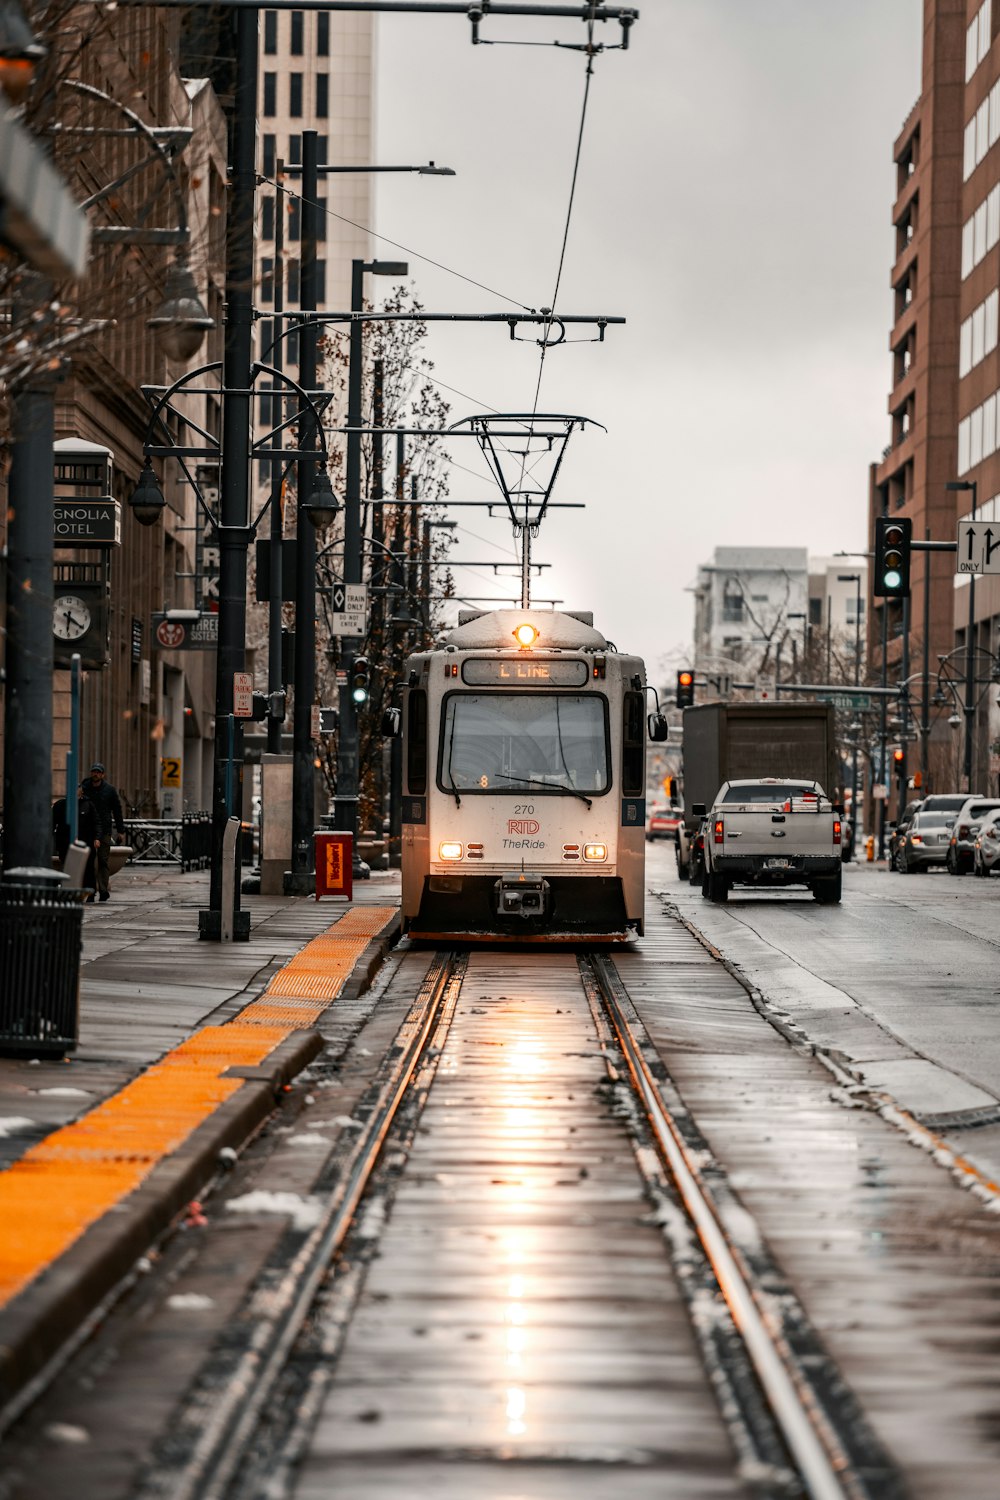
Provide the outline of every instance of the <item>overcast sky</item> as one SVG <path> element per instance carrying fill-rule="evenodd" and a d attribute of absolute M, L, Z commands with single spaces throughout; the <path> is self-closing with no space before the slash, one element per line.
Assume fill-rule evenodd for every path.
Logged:
<path fill-rule="evenodd" d="M 919 92 L 920 0 L 843 0 L 837 7 L 795 0 L 643 0 L 628 52 L 606 52 L 596 59 L 558 311 L 627 317 L 605 340 L 552 350 L 546 358 L 539 410 L 585 414 L 608 427 L 573 436 L 554 499 L 586 501 L 587 510 L 555 512 L 543 527 L 536 556 L 550 564 L 536 592 L 594 612 L 596 625 L 618 645 L 668 669 L 683 657 L 694 619 L 689 585 L 716 545 L 805 545 L 814 556 L 863 545 L 869 466 L 888 441 L 892 143 Z M 379 19 L 377 160 L 400 163 L 433 159 L 457 171 L 457 178 L 378 177 L 378 231 L 490 287 L 485 292 L 409 256 L 417 293 L 429 311 L 507 311 L 512 301 L 540 307 L 552 301 L 583 96 L 583 55 L 549 47 L 471 46 L 465 18 L 384 16 Z M 459 326 L 432 331 L 428 347 L 457 417 L 483 409 L 531 411 L 539 365 L 534 344 L 511 344 L 505 327 Z M 459 509 L 456 556 L 479 558 L 514 547 L 507 523 Z M 580 22 L 533 19 L 484 22 L 484 37 L 582 41 Z M 495 494 L 473 443 L 452 453 L 481 477 L 454 470 L 451 495 L 475 500 Z M 456 573 L 461 586 L 473 594 L 502 593 L 491 578 Z M 617 42 L 618 27 L 604 25 L 598 39 Z"/>

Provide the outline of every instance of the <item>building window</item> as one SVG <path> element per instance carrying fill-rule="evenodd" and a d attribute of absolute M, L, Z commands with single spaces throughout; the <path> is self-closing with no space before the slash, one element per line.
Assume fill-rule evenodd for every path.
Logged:
<path fill-rule="evenodd" d="M 276 143 L 274 134 L 264 134 L 262 146 L 262 169 L 264 177 L 273 178 L 275 174 L 276 154 Z"/>
<path fill-rule="evenodd" d="M 289 259 L 286 264 L 286 285 L 288 301 L 297 303 L 300 298 L 300 287 L 299 264 L 297 259 Z"/>
<path fill-rule="evenodd" d="M 285 340 L 285 347 L 287 354 L 287 363 L 291 365 L 297 365 L 299 362 L 299 331 L 297 327 L 290 330 Z"/>
<path fill-rule="evenodd" d="M 329 116 L 329 76 L 324 74 L 318 74 L 315 81 L 316 85 L 316 117 L 324 119 Z"/>
<path fill-rule="evenodd" d="M 265 11 L 264 18 L 264 52 L 268 55 L 274 55 L 277 51 L 277 11 Z"/>
<path fill-rule="evenodd" d="M 303 74 L 298 72 L 291 72 L 289 76 L 289 115 L 293 118 L 301 118 L 303 111 Z"/>
<path fill-rule="evenodd" d="M 744 616 L 744 601 L 742 593 L 738 588 L 726 585 L 723 595 L 722 612 L 722 619 L 724 623 L 742 623 Z"/>
<path fill-rule="evenodd" d="M 261 277 L 260 298 L 263 303 L 273 303 L 274 297 L 274 261 L 272 257 L 263 257 L 261 263 Z"/>
<path fill-rule="evenodd" d="M 291 14 L 291 32 L 290 51 L 292 56 L 302 56 L 304 51 L 303 40 L 303 12 L 294 10 Z"/>
<path fill-rule="evenodd" d="M 328 160 L 327 152 L 328 150 L 328 136 L 324 134 L 317 135 L 317 159 L 319 164 L 327 164 Z"/>
<path fill-rule="evenodd" d="M 275 200 L 271 197 L 265 197 L 261 200 L 262 214 L 262 238 L 266 240 L 273 240 L 275 236 Z"/>
<path fill-rule="evenodd" d="M 330 46 L 330 19 L 329 12 L 322 11 L 317 13 L 316 20 L 316 50 L 317 56 L 325 57 L 329 56 Z"/>
<path fill-rule="evenodd" d="M 326 198 L 318 198 L 317 231 L 317 241 L 320 243 L 325 243 L 327 236 L 327 202 Z"/>
<path fill-rule="evenodd" d="M 316 299 L 318 307 L 323 307 L 326 302 L 326 261 L 322 259 L 317 259 L 316 264 Z"/>
<path fill-rule="evenodd" d="M 295 134 L 289 136 L 288 141 L 288 161 L 290 165 L 301 165 L 302 158 L 301 153 L 301 135 Z"/>
<path fill-rule="evenodd" d="M 273 117 L 276 113 L 276 87 L 277 75 L 273 72 L 265 72 L 263 79 L 263 113 L 265 117 Z"/>
<path fill-rule="evenodd" d="M 301 200 L 291 196 L 288 203 L 287 236 L 288 241 L 299 241 L 301 234 Z"/>
<path fill-rule="evenodd" d="M 864 600 L 863 595 L 860 599 L 856 596 L 852 596 L 845 600 L 845 609 L 846 623 L 852 626 L 858 623 L 863 624 L 865 615 Z"/>

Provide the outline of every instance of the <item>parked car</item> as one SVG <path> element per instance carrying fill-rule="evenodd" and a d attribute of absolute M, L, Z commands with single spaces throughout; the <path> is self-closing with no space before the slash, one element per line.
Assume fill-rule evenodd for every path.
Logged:
<path fill-rule="evenodd" d="M 659 839 L 670 839 L 676 841 L 678 828 L 683 819 L 683 813 L 682 809 L 665 806 L 655 806 L 650 811 L 646 834 L 646 841 L 652 841 Z"/>
<path fill-rule="evenodd" d="M 1000 868 L 1000 810 L 986 816 L 981 823 L 974 841 L 974 858 L 973 873 L 978 876 L 986 877 L 995 869 Z"/>
<path fill-rule="evenodd" d="M 946 810 L 932 811 L 922 809 L 916 815 L 898 847 L 896 858 L 896 868 L 902 873 L 922 872 L 932 867 L 945 865 L 951 837 L 951 826 L 954 814 Z"/>
<path fill-rule="evenodd" d="M 957 814 L 952 828 L 950 844 L 946 863 L 950 874 L 963 875 L 972 871 L 974 863 L 974 852 L 975 840 L 982 822 L 987 815 L 1000 809 L 1000 799 L 985 799 L 968 797 Z"/>
<path fill-rule="evenodd" d="M 889 870 L 898 869 L 897 858 L 904 838 L 916 814 L 923 806 L 922 800 L 918 799 L 907 804 L 899 817 L 898 821 L 890 824 L 887 839 L 887 852 L 888 866 Z"/>

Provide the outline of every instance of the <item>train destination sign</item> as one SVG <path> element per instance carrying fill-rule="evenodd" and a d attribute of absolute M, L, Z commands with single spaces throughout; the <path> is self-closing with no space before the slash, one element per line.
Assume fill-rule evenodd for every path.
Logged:
<path fill-rule="evenodd" d="M 113 497 L 105 496 L 100 498 L 56 497 L 53 510 L 53 538 L 55 546 L 77 548 L 118 546 L 121 539 L 121 513 L 119 504 Z"/>
<path fill-rule="evenodd" d="M 584 660 L 542 659 L 524 656 L 501 659 L 470 658 L 462 663 L 462 681 L 471 686 L 530 686 L 583 687 L 590 681 L 590 665 Z"/>

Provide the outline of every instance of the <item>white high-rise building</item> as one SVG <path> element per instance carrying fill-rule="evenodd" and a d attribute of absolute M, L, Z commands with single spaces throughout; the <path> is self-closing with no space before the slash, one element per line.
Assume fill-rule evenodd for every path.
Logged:
<path fill-rule="evenodd" d="M 259 167 L 262 179 L 259 192 L 257 302 L 264 316 L 273 302 L 276 195 L 274 187 L 278 162 L 301 164 L 303 130 L 317 131 L 320 164 L 355 166 L 373 164 L 374 102 L 373 16 L 365 13 L 263 10 L 261 23 L 259 121 Z M 350 306 L 351 259 L 371 257 L 370 234 L 373 194 L 368 173 L 320 173 L 321 230 L 318 254 L 319 306 L 343 311 Z M 295 196 L 301 179 L 290 173 L 284 180 L 286 210 L 284 232 L 284 307 L 298 306 L 298 273 L 301 217 Z"/>

